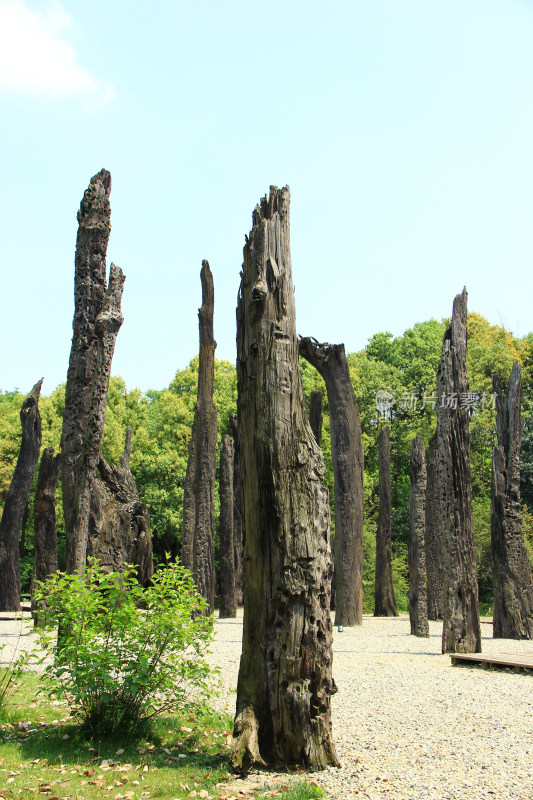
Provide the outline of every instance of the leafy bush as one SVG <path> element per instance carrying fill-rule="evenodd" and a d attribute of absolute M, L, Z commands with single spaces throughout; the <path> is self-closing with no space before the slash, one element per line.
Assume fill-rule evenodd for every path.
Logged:
<path fill-rule="evenodd" d="M 43 645 L 53 656 L 53 662 L 43 673 L 49 692 L 66 696 L 72 712 L 80 721 L 85 732 L 91 735 L 108 734 L 126 726 L 131 730 L 165 710 L 184 704 L 206 707 L 208 695 L 212 692 L 212 674 L 203 657 L 212 636 L 212 618 L 205 616 L 206 602 L 199 596 L 190 573 L 175 563 L 155 574 L 150 587 L 144 591 L 137 583 L 134 566 L 121 573 L 104 571 L 92 560 L 82 574 L 55 573 L 40 587 L 34 600 L 48 608 L 44 629 L 59 627 L 59 637 L 43 633 Z"/>

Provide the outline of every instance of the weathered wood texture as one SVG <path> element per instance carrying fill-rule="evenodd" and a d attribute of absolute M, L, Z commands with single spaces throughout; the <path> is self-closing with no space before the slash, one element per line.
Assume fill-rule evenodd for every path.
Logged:
<path fill-rule="evenodd" d="M 454 300 L 452 320 L 444 335 L 441 359 L 437 372 L 436 386 L 438 399 L 436 440 L 437 482 L 440 491 L 439 522 L 443 529 L 444 553 L 444 595 L 442 652 L 481 652 L 481 642 L 476 561 L 473 526 L 470 450 L 469 410 L 461 404 L 461 398 L 469 392 L 466 364 L 467 330 L 467 293 L 465 288 Z"/>
<path fill-rule="evenodd" d="M 325 381 L 329 408 L 332 458 L 334 474 L 334 492 L 335 533 L 334 546 L 335 570 L 335 624 L 346 626 L 361 624 L 363 600 L 362 583 L 363 551 L 363 450 L 359 410 L 350 378 L 344 345 L 321 344 L 311 337 L 300 338 L 299 352 L 302 356 L 314 366 Z"/>
<path fill-rule="evenodd" d="M 233 516 L 233 485 L 234 451 L 233 442 L 230 436 L 226 435 L 223 439 L 220 450 L 219 492 L 220 500 L 219 532 L 220 536 L 220 603 L 219 618 L 235 618 L 237 613 L 235 586 Z"/>
<path fill-rule="evenodd" d="M 426 512 L 426 475 L 425 450 L 423 440 L 417 435 L 413 440 L 410 459 L 410 478 L 409 533 L 408 556 L 409 578 L 409 610 L 411 630 L 411 634 L 420 637 L 429 637 L 429 631 L 427 604 L 426 575 L 425 540 Z"/>
<path fill-rule="evenodd" d="M 443 570 L 445 546 L 443 540 L 444 530 L 441 524 L 439 507 L 440 497 L 437 469 L 437 437 L 435 432 L 429 443 L 427 466 L 426 515 L 426 555 L 428 620 L 439 620 L 443 619 L 444 597 L 444 577 Z"/>
<path fill-rule="evenodd" d="M 238 424 L 237 417 L 230 412 L 229 417 L 230 430 L 234 446 L 233 487 L 233 523 L 234 545 L 234 569 L 236 600 L 237 606 L 242 607 L 244 600 L 243 552 L 242 529 L 241 496 L 240 471 L 239 468 L 239 451 Z"/>
<path fill-rule="evenodd" d="M 493 451 L 491 504 L 491 530 L 494 596 L 493 632 L 494 638 L 533 639 L 533 584 L 530 566 L 523 538 L 520 499 L 520 454 L 522 429 L 520 408 L 521 400 L 521 371 L 519 363 L 515 361 L 509 381 L 507 396 L 503 399 L 499 376 L 493 374 L 493 388 L 496 398 L 496 421 L 497 443 Z"/>
<path fill-rule="evenodd" d="M 34 560 L 31 584 L 31 609 L 35 625 L 40 625 L 39 610 L 33 599 L 35 585 L 37 581 L 45 581 L 48 576 L 56 572 L 58 568 L 56 516 L 55 498 L 61 465 L 61 456 L 54 454 L 54 448 L 48 447 L 43 452 L 39 468 L 34 507 Z"/>
<path fill-rule="evenodd" d="M 321 446 L 323 418 L 322 415 L 322 408 L 323 396 L 321 390 L 313 390 L 310 396 L 309 417 L 310 425 L 318 445 Z"/>
<path fill-rule="evenodd" d="M 215 484 L 217 427 L 217 411 L 213 401 L 214 367 L 214 354 L 216 346 L 213 329 L 214 301 L 214 287 L 212 274 L 208 262 L 204 260 L 200 274 L 202 287 L 202 305 L 199 311 L 199 336 L 200 344 L 197 401 L 193 425 L 184 489 L 182 538 L 182 563 L 192 572 L 199 592 L 206 599 L 208 606 L 206 613 L 212 613 L 214 609 L 215 591 L 214 533 Z"/>
<path fill-rule="evenodd" d="M 237 770 L 248 771 L 255 763 L 320 769 L 338 763 L 331 735 L 330 695 L 336 690 L 332 677 L 332 638 L 329 589 L 331 577 L 330 529 L 328 493 L 323 481 L 325 463 L 307 420 L 299 365 L 290 251 L 289 212 L 289 189 L 271 187 L 269 197 L 264 197 L 253 212 L 253 227 L 246 241 L 237 310 L 237 357 L 238 407 L 245 558 L 243 647 L 239 673 L 232 761 Z"/>
<path fill-rule="evenodd" d="M 398 616 L 395 599 L 392 577 L 391 509 L 390 451 L 390 431 L 389 426 L 385 426 L 380 432 L 378 439 L 379 455 L 379 505 L 376 538 L 375 585 L 375 601 L 374 616 Z"/>
<path fill-rule="evenodd" d="M 23 402 L 20 414 L 22 433 L 21 444 L 17 461 L 5 501 L 0 526 L 0 611 L 20 611 L 21 592 L 19 546 L 19 538 L 24 511 L 27 503 L 39 457 L 41 444 L 41 420 L 38 404 L 42 383 L 42 379 L 32 389 Z"/>

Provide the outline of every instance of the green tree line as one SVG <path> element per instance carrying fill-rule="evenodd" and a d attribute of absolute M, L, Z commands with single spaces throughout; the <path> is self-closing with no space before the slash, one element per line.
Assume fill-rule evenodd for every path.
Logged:
<path fill-rule="evenodd" d="M 360 410 L 365 456 L 365 527 L 364 578 L 365 610 L 372 611 L 374 578 L 375 531 L 378 507 L 378 461 L 377 440 L 381 426 L 390 424 L 393 557 L 394 582 L 399 610 L 407 610 L 407 558 L 410 445 L 417 433 L 428 447 L 436 422 L 435 377 L 447 320 L 420 322 L 397 338 L 387 331 L 373 335 L 364 349 L 348 355 L 350 373 Z M 123 449 L 126 427 L 133 428 L 131 467 L 140 495 L 149 508 L 156 563 L 164 561 L 165 553 L 180 555 L 183 490 L 196 397 L 199 359 L 195 356 L 186 368 L 178 370 L 168 388 L 144 392 L 128 388 L 120 377 L 111 378 L 102 451 L 107 460 L 118 464 Z M 528 543 L 533 541 L 533 332 L 520 339 L 475 313 L 468 314 L 468 370 L 470 386 L 472 478 L 480 596 L 486 607 L 492 600 L 490 549 L 490 493 L 492 450 L 495 433 L 495 415 L 492 393 L 492 372 L 497 372 L 505 386 L 515 359 L 522 365 L 524 430 L 522 452 L 522 485 L 524 529 Z M 4 502 L 21 444 L 19 414 L 24 395 L 18 391 L 0 393 L 0 506 Z M 236 370 L 231 362 L 215 360 L 214 400 L 218 410 L 219 440 L 229 431 L 228 415 L 237 409 Z M 312 390 L 322 390 L 324 419 L 322 441 L 328 485 L 333 509 L 334 494 L 327 398 L 324 383 L 314 368 L 301 360 L 304 393 L 308 401 Z M 40 401 L 44 447 L 59 448 L 65 388 L 62 384 Z M 28 590 L 33 556 L 33 497 L 31 493 L 23 541 L 22 566 L 24 590 Z M 64 548 L 60 486 L 57 506 L 60 567 Z M 387 406 L 376 408 L 376 395 L 386 392 Z"/>

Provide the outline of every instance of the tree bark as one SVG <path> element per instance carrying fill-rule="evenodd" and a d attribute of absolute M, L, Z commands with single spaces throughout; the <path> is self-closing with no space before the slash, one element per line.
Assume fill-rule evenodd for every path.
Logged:
<path fill-rule="evenodd" d="M 493 390 L 496 396 L 496 421 L 497 443 L 493 451 L 491 521 L 494 597 L 493 634 L 495 638 L 533 639 L 533 584 L 530 566 L 523 538 L 520 499 L 520 457 L 522 426 L 521 417 L 521 368 L 515 361 L 509 381 L 507 397 L 503 399 L 499 376 L 493 374 Z"/>
<path fill-rule="evenodd" d="M 409 578 L 409 610 L 411 630 L 412 635 L 420 637 L 429 637 L 429 631 L 427 601 L 426 577 L 425 537 L 426 515 L 426 478 L 425 451 L 423 440 L 417 435 L 413 440 L 410 461 L 410 478 L 411 484 L 409 514 L 409 535 L 408 556 Z"/>
<path fill-rule="evenodd" d="M 204 260 L 201 268 L 202 305 L 199 311 L 199 330 L 200 348 L 197 403 L 196 407 L 184 489 L 182 547 L 182 562 L 193 574 L 199 593 L 206 599 L 208 606 L 206 613 L 213 613 L 215 594 L 214 535 L 214 510 L 217 430 L 217 411 L 213 402 L 214 366 L 214 355 L 216 344 L 213 331 L 214 293 L 213 277 L 208 262 Z"/>
<path fill-rule="evenodd" d="M 236 600 L 237 606 L 242 607 L 244 600 L 243 555 L 242 526 L 241 499 L 241 489 L 239 465 L 239 449 L 238 426 L 237 417 L 230 412 L 229 419 L 231 434 L 233 439 L 234 447 L 233 486 L 233 522 L 234 544 L 234 567 Z"/>
<path fill-rule="evenodd" d="M 439 508 L 440 495 L 437 471 L 437 437 L 435 432 L 429 444 L 427 468 L 426 513 L 426 551 L 428 620 L 442 620 L 444 604 L 444 582 L 443 567 L 445 546 L 443 540 L 443 529 L 441 524 Z"/>
<path fill-rule="evenodd" d="M 336 690 L 331 676 L 332 650 L 329 588 L 331 576 L 328 491 L 323 482 L 324 462 L 307 420 L 299 365 L 289 238 L 289 189 L 271 187 L 269 197 L 264 197 L 253 213 L 253 227 L 246 241 L 237 310 L 237 370 L 243 522 L 245 545 L 245 589 L 243 645 L 239 674 L 232 760 L 235 769 L 246 771 L 255 765 L 270 764 L 318 769 L 338 764 L 331 734 L 330 695 Z"/>
<path fill-rule="evenodd" d="M 61 464 L 61 455 L 54 455 L 54 448 L 48 447 L 43 452 L 39 469 L 34 508 L 34 562 L 31 585 L 32 605 L 32 613 L 35 625 L 40 625 L 39 609 L 35 604 L 33 598 L 35 583 L 45 581 L 48 576 L 56 572 L 58 568 L 57 545 L 56 512 L 55 498 Z"/>
<path fill-rule="evenodd" d="M 310 400 L 309 419 L 312 430 L 318 445 L 321 447 L 322 431 L 322 403 L 323 399 L 322 392 L 318 390 L 311 391 Z"/>
<path fill-rule="evenodd" d="M 461 405 L 461 400 L 469 391 L 466 366 L 467 330 L 467 293 L 465 288 L 454 300 L 452 320 L 444 335 L 441 360 L 437 373 L 437 396 L 440 401 L 437 411 L 436 450 L 437 456 L 437 480 L 440 488 L 439 521 L 443 531 L 444 551 L 444 600 L 442 652 L 457 652 L 468 653 L 481 651 L 481 642 L 476 561 L 473 525 L 469 417 L 468 408 Z"/>
<path fill-rule="evenodd" d="M 379 437 L 379 507 L 376 540 L 375 587 L 375 603 L 374 616 L 398 616 L 395 600 L 392 575 L 391 514 L 390 447 L 390 433 L 389 426 L 385 426 L 380 432 Z"/>
<path fill-rule="evenodd" d="M 2 517 L 0 521 L 0 611 L 20 611 L 21 594 L 19 540 L 23 514 L 27 503 L 40 453 L 41 441 L 41 420 L 38 404 L 42 383 L 42 379 L 32 389 L 24 401 L 20 413 L 22 432 L 21 444 L 17 462 L 4 505 Z"/>
<path fill-rule="evenodd" d="M 226 435 L 223 439 L 220 451 L 220 466 L 219 483 L 220 505 L 220 605 L 219 618 L 235 618 L 237 613 L 235 586 L 234 557 L 233 506 L 233 479 L 234 451 L 233 442 L 230 436 Z"/>
<path fill-rule="evenodd" d="M 321 344 L 310 337 L 300 339 L 299 351 L 302 356 L 314 366 L 325 381 L 328 398 L 334 478 L 335 539 L 334 543 L 336 584 L 335 593 L 336 625 L 349 626 L 361 624 L 363 600 L 362 581 L 363 555 L 363 450 L 359 410 L 350 378 L 344 345 Z"/>

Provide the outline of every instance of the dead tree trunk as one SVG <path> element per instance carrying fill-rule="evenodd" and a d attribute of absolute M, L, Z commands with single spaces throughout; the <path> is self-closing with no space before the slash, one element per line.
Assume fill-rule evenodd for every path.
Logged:
<path fill-rule="evenodd" d="M 184 489 L 182 547 L 182 562 L 193 574 L 199 592 L 208 602 L 207 614 L 214 612 L 215 586 L 214 542 L 214 514 L 217 424 L 217 411 L 213 402 L 214 366 L 214 354 L 216 346 L 213 333 L 214 291 L 213 278 L 208 262 L 204 260 L 201 268 L 202 305 L 199 311 L 199 331 L 200 345 L 197 401 Z"/>
<path fill-rule="evenodd" d="M 237 616 L 236 605 L 234 559 L 233 510 L 233 476 L 234 454 L 233 442 L 230 436 L 226 435 L 223 439 L 220 451 L 219 491 L 220 497 L 220 604 L 219 618 L 233 618 Z"/>
<path fill-rule="evenodd" d="M 322 432 L 322 403 L 323 399 L 322 392 L 318 390 L 311 391 L 310 400 L 309 419 L 312 430 L 318 445 L 321 446 Z"/>
<path fill-rule="evenodd" d="M 239 449 L 238 426 L 237 417 L 230 412 L 229 416 L 230 428 L 234 446 L 233 485 L 233 523 L 234 545 L 234 569 L 236 601 L 237 606 L 242 607 L 244 600 L 243 557 L 242 524 L 241 501 L 241 490 L 239 464 Z"/>
<path fill-rule="evenodd" d="M 38 462 L 41 444 L 41 420 L 38 404 L 42 383 L 42 379 L 33 388 L 23 402 L 20 414 L 22 437 L 18 459 L 4 505 L 0 526 L 0 611 L 20 611 L 21 595 L 19 541 L 22 519 L 32 485 L 35 470 Z"/>
<path fill-rule="evenodd" d="M 334 504 L 335 512 L 335 593 L 336 625 L 349 626 L 361 624 L 363 600 L 362 581 L 363 555 L 363 451 L 359 410 L 350 378 L 344 345 L 321 344 L 311 337 L 300 338 L 299 353 L 314 366 L 325 381 L 328 398 L 335 494 Z"/>
<path fill-rule="evenodd" d="M 34 562 L 31 585 L 32 603 L 32 612 L 35 625 L 40 625 L 39 610 L 35 605 L 33 598 L 35 583 L 39 581 L 45 581 L 48 576 L 56 572 L 58 568 L 57 545 L 56 512 L 55 498 L 61 463 L 60 455 L 54 455 L 54 448 L 48 447 L 43 452 L 38 474 L 34 511 Z"/>
<path fill-rule="evenodd" d="M 521 370 L 519 364 L 515 362 L 510 376 L 507 397 L 503 400 L 499 376 L 493 374 L 493 390 L 496 396 L 496 420 L 497 444 L 493 451 L 491 524 L 494 596 L 493 634 L 495 638 L 533 639 L 533 586 L 531 570 L 523 538 L 520 502 L 520 455 L 522 426 L 520 409 L 521 399 Z"/>
<path fill-rule="evenodd" d="M 426 575 L 425 540 L 426 512 L 426 477 L 425 450 L 423 440 L 417 435 L 413 440 L 410 461 L 410 478 L 411 484 L 409 514 L 409 533 L 408 556 L 409 578 L 409 610 L 411 630 L 411 634 L 420 637 L 429 637 L 429 631 L 427 604 Z"/>
<path fill-rule="evenodd" d="M 323 482 L 324 460 L 308 423 L 299 368 L 290 250 L 289 215 L 289 189 L 271 188 L 269 197 L 264 197 L 253 213 L 253 227 L 244 247 L 244 260 L 237 310 L 237 356 L 238 406 L 245 556 L 243 651 L 240 664 L 232 760 L 236 770 L 247 771 L 255 764 L 298 765 L 315 769 L 338 764 L 331 734 L 330 696 L 335 690 L 331 674 L 332 652 L 329 587 L 331 576 L 328 492 Z"/>
<path fill-rule="evenodd" d="M 466 366 L 467 328 L 467 293 L 465 288 L 454 300 L 452 320 L 444 335 L 441 361 L 437 371 L 437 395 L 438 399 L 436 441 L 437 467 L 437 482 L 440 490 L 439 519 L 443 531 L 444 551 L 444 600 L 442 652 L 457 652 L 468 653 L 481 651 L 481 643 L 476 560 L 473 528 L 469 417 L 468 409 L 459 402 L 469 391 Z"/>
<path fill-rule="evenodd" d="M 440 494 L 437 471 L 437 452 L 436 447 L 437 439 L 436 432 L 430 441 L 428 453 L 427 470 L 426 511 L 426 551 L 428 620 L 439 620 L 443 619 L 444 597 L 444 578 L 443 571 L 444 553 L 443 532 L 439 510 Z"/>
<path fill-rule="evenodd" d="M 375 584 L 375 603 L 374 616 L 398 616 L 396 607 L 392 576 L 391 513 L 390 449 L 390 434 L 389 427 L 385 426 L 380 432 L 379 437 L 379 507 L 376 540 Z"/>

